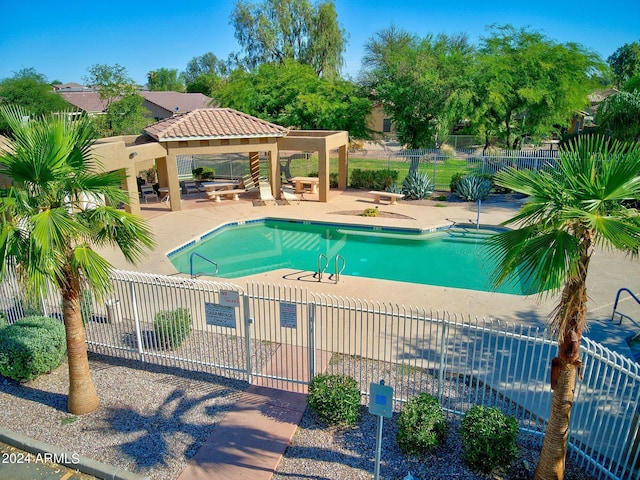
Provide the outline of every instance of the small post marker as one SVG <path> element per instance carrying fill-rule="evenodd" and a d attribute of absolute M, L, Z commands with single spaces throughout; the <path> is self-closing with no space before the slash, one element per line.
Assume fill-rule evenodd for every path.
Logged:
<path fill-rule="evenodd" d="M 393 409 L 393 388 L 389 386 L 384 386 L 384 380 L 380 380 L 380 384 L 370 383 L 369 412 L 378 417 L 377 424 L 377 434 L 376 451 L 374 475 L 374 480 L 379 480 L 381 451 L 382 445 L 382 430 L 384 417 L 391 418 Z"/>

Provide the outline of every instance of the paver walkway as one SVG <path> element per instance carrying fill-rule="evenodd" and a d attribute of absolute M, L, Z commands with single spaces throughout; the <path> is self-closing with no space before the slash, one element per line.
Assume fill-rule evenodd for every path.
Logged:
<path fill-rule="evenodd" d="M 198 451 L 177 480 L 264 480 L 271 478 L 292 438 L 306 408 L 306 384 L 300 384 L 297 392 L 271 388 L 265 385 L 264 377 L 258 377 L 254 385 L 250 386 L 233 408 L 214 429 L 208 439 Z M 278 348 L 263 370 L 264 374 L 281 378 L 293 378 L 304 382 L 308 381 L 308 369 L 305 361 L 309 356 L 304 347 Z M 326 352 L 318 352 L 316 369 L 320 372 L 325 371 L 330 355 Z M 286 387 L 285 382 L 277 382 L 278 386 Z"/>

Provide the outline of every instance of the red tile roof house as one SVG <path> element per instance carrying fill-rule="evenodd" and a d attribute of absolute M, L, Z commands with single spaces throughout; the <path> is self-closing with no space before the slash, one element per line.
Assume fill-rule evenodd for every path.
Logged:
<path fill-rule="evenodd" d="M 205 95 L 200 93 L 184 93 L 169 91 L 156 92 L 144 91 L 140 91 L 139 93 L 144 99 L 143 105 L 150 113 L 149 117 L 155 120 L 160 120 L 171 117 L 176 114 L 186 113 L 198 109 L 210 107 L 213 100 Z M 80 110 L 90 114 L 99 114 L 104 112 L 106 108 L 105 102 L 101 100 L 97 92 L 93 90 L 84 88 L 76 84 L 72 84 L 78 86 L 73 88 L 54 88 L 58 93 L 69 103 Z"/>

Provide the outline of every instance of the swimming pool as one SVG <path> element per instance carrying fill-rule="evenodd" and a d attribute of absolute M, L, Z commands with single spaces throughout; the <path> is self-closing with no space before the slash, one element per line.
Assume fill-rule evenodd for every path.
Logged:
<path fill-rule="evenodd" d="M 484 291 L 493 291 L 489 277 L 493 267 L 483 240 L 499 231 L 495 228 L 455 227 L 426 232 L 404 229 L 336 224 L 267 218 L 222 226 L 167 254 L 168 258 L 180 273 L 190 273 L 190 258 L 193 252 L 198 252 L 193 258 L 193 271 L 206 275 L 213 275 L 215 268 L 202 257 L 218 263 L 218 277 L 232 278 L 261 273 L 282 268 L 313 272 L 317 270 L 319 254 L 323 254 L 329 259 L 327 274 L 333 273 L 336 254 L 344 258 L 345 268 L 341 275 L 347 275 Z M 524 295 L 535 293 L 517 277 L 494 291 L 511 294 Z"/>

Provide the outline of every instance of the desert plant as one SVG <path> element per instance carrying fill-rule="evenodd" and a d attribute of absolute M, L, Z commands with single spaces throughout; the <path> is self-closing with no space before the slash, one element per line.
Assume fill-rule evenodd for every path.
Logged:
<path fill-rule="evenodd" d="M 444 413 L 437 398 L 433 396 L 423 392 L 407 401 L 398 417 L 398 431 L 396 435 L 396 440 L 401 451 L 406 454 L 419 455 L 433 451 L 439 446 L 446 436 L 448 428 L 444 418 Z"/>
<path fill-rule="evenodd" d="M 18 381 L 26 381 L 51 371 L 60 366 L 66 352 L 66 338 L 64 325 L 61 321 L 46 317 L 34 316 L 21 319 L 12 324 L 0 329 L 0 374 Z"/>
<path fill-rule="evenodd" d="M 434 190 L 434 185 L 432 180 L 427 174 L 414 171 L 405 178 L 402 185 L 402 192 L 405 196 L 405 198 L 412 199 L 422 199 L 430 196 Z"/>
<path fill-rule="evenodd" d="M 480 221 L 481 202 L 488 197 L 492 187 L 491 180 L 482 176 L 468 176 L 461 179 L 457 186 L 457 195 L 468 201 L 477 201 L 477 214 L 476 225 L 479 229 Z"/>
<path fill-rule="evenodd" d="M 156 341 L 156 345 L 160 348 L 165 348 L 170 349 L 179 348 L 183 342 L 192 331 L 192 318 L 189 310 L 184 308 L 180 308 L 170 311 L 160 311 L 156 313 L 154 317 L 153 330 Z"/>
<path fill-rule="evenodd" d="M 379 214 L 378 208 L 365 208 L 363 212 L 363 216 L 368 217 L 377 217 Z"/>
<path fill-rule="evenodd" d="M 468 466 L 473 470 L 487 474 L 505 470 L 516 459 L 518 451 L 517 446 L 518 423 L 514 417 L 507 416 L 495 407 L 487 407 L 475 405 L 466 412 L 461 422 L 460 431 L 464 448 L 463 458 Z"/>
<path fill-rule="evenodd" d="M 321 374 L 314 377 L 309 383 L 308 390 L 307 404 L 321 419 L 331 425 L 349 425 L 354 424 L 360 419 L 360 391 L 357 382 L 352 377 L 340 375 Z"/>

